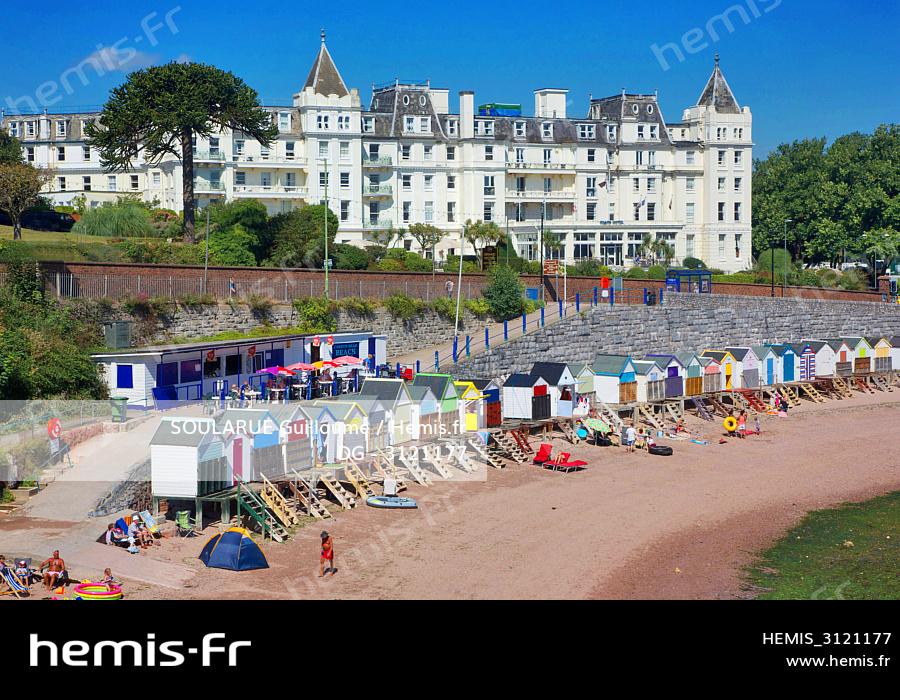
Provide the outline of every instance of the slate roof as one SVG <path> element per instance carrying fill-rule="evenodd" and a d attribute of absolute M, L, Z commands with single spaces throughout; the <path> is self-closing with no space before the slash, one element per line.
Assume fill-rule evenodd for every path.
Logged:
<path fill-rule="evenodd" d="M 211 428 L 193 430 L 193 426 L 186 431 L 182 428 L 176 430 L 174 424 L 177 423 L 183 426 L 186 423 L 211 425 L 212 420 L 185 418 L 174 420 L 163 420 L 151 440 L 151 445 L 164 446 L 191 447 L 198 447 L 211 432 Z"/>
<path fill-rule="evenodd" d="M 675 357 L 686 367 L 697 357 L 695 353 L 691 352 L 679 352 L 675 353 Z"/>
<path fill-rule="evenodd" d="M 447 393 L 451 387 L 455 388 L 452 377 L 449 375 L 421 373 L 416 375 L 412 382 L 412 386 L 425 386 L 430 388 L 436 399 L 440 401 L 452 397 L 447 397 Z"/>
<path fill-rule="evenodd" d="M 632 363 L 635 368 L 635 373 L 642 376 L 649 374 L 653 367 L 659 368 L 655 361 L 637 360 Z"/>
<path fill-rule="evenodd" d="M 719 65 L 719 58 L 717 53 L 714 70 L 698 101 L 698 106 L 711 106 L 719 113 L 724 114 L 741 114 L 741 109 Z"/>
<path fill-rule="evenodd" d="M 883 340 L 887 342 L 892 345 L 892 344 L 889 338 L 885 336 L 868 336 L 864 339 L 874 348 L 876 344 Z"/>
<path fill-rule="evenodd" d="M 763 358 L 771 352 L 777 355 L 774 351 L 774 349 L 769 346 L 755 345 L 750 347 L 759 359 Z"/>
<path fill-rule="evenodd" d="M 348 96 L 349 92 L 325 44 L 325 34 L 323 30 L 320 51 L 311 69 L 305 84 L 304 89 L 312 87 L 316 93 L 324 96 L 335 95 L 339 97 Z"/>
<path fill-rule="evenodd" d="M 363 396 L 369 396 L 374 397 L 385 403 L 386 406 L 394 404 L 400 397 L 404 387 L 404 380 L 380 379 L 365 379 L 359 393 Z"/>
<path fill-rule="evenodd" d="M 431 394 L 431 401 L 436 401 L 434 395 L 429 386 L 412 384 L 408 388 L 411 398 L 418 403 L 420 403 L 428 398 L 428 395 Z"/>
<path fill-rule="evenodd" d="M 534 376 L 543 378 L 549 385 L 553 386 L 557 385 L 561 379 L 564 372 L 568 369 L 568 365 L 564 363 L 553 363 L 545 362 L 543 363 L 535 363 L 532 368 L 530 374 Z"/>
<path fill-rule="evenodd" d="M 741 361 L 751 352 L 751 348 L 729 347 L 725 349 L 734 356 L 736 360 Z"/>
<path fill-rule="evenodd" d="M 493 380 L 487 379 L 457 379 L 458 382 L 470 383 L 475 386 L 476 389 L 483 393 L 485 391 L 493 384 L 496 386 L 496 384 Z"/>
<path fill-rule="evenodd" d="M 619 376 L 624 372 L 630 356 L 622 355 L 605 354 L 597 356 L 591 366 L 594 373 L 609 376 Z"/>
<path fill-rule="evenodd" d="M 504 388 L 531 388 L 536 384 L 538 377 L 528 374 L 523 374 L 514 374 L 507 378 L 504 384 Z"/>
<path fill-rule="evenodd" d="M 727 355 L 730 354 L 728 351 L 710 350 L 706 350 L 700 355 L 703 356 L 710 357 L 714 359 L 721 364 Z"/>
<path fill-rule="evenodd" d="M 792 349 L 787 345 L 767 345 L 763 347 L 770 349 L 777 357 L 784 357 L 788 349 Z"/>

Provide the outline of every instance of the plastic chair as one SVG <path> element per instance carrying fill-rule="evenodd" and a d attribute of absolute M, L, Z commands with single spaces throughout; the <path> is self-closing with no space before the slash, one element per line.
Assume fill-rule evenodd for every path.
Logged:
<path fill-rule="evenodd" d="M 189 538 L 198 536 L 194 529 L 194 526 L 190 518 L 190 511 L 178 511 L 176 515 L 177 536 Z"/>

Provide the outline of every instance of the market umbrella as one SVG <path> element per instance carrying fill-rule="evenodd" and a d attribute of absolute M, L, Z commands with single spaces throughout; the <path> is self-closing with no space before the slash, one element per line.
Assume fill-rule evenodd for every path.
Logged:
<path fill-rule="evenodd" d="M 313 364 L 313 366 L 316 370 L 320 370 L 326 368 L 336 368 L 340 366 L 332 361 L 320 361 Z"/>
<path fill-rule="evenodd" d="M 342 356 L 333 360 L 334 363 L 341 366 L 346 366 L 359 365 L 363 364 L 362 360 L 356 357 L 348 356 Z"/>
<path fill-rule="evenodd" d="M 287 369 L 295 372 L 310 371 L 317 369 L 314 365 L 300 362 L 289 366 L 288 365 Z"/>
<path fill-rule="evenodd" d="M 275 376 L 293 376 L 295 373 L 289 369 L 283 367 L 277 366 L 263 369 L 255 373 L 258 374 L 269 374 Z"/>

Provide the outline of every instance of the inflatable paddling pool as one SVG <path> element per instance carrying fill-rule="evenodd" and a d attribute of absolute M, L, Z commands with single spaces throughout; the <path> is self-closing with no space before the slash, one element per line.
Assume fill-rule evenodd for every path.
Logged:
<path fill-rule="evenodd" d="M 100 601 L 121 600 L 123 596 L 122 588 L 114 584 L 107 585 L 107 584 L 87 582 L 79 584 L 74 587 L 75 600 L 91 600 Z"/>
<path fill-rule="evenodd" d="M 366 504 L 372 507 L 387 509 L 417 509 L 417 503 L 414 499 L 401 497 L 373 496 L 367 499 Z"/>

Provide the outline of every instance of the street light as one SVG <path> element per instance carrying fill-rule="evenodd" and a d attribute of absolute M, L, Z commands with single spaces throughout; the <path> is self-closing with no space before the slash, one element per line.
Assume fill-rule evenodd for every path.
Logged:
<path fill-rule="evenodd" d="M 788 265 L 787 238 L 787 227 L 788 223 L 792 223 L 794 219 L 784 219 L 784 250 L 785 254 L 784 267 L 784 274 L 782 288 L 782 297 L 783 299 L 786 295 L 787 265 Z"/>

